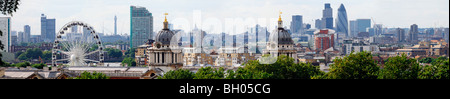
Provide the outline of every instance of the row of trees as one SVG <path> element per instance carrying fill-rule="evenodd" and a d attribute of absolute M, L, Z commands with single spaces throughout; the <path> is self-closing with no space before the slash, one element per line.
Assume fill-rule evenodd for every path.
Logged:
<path fill-rule="evenodd" d="M 239 68 L 235 71 L 231 70 L 227 70 L 226 73 L 224 68 L 215 69 L 208 67 L 201 68 L 195 73 L 193 73 L 188 70 L 182 69 L 167 72 L 163 77 L 160 77 L 160 79 L 311 79 L 315 75 L 321 75 L 325 73 L 321 71 L 316 67 L 310 64 L 302 63 L 295 63 L 293 58 L 285 56 L 280 56 L 274 64 L 260 64 L 258 60 L 252 60 L 247 63 L 243 68 Z"/>
<path fill-rule="evenodd" d="M 84 71 L 79 77 L 69 78 L 70 79 L 108 79 L 111 78 L 102 73 L 93 72 L 93 73 L 88 72 Z"/>
<path fill-rule="evenodd" d="M 39 69 L 43 69 L 44 65 L 45 66 L 47 65 L 43 63 L 33 64 L 32 64 L 28 62 L 24 62 L 13 64 L 11 64 L 4 62 L 2 66 L 1 64 L 0 67 L 25 67 L 29 66 Z"/>
<path fill-rule="evenodd" d="M 43 60 L 51 60 L 52 52 L 47 50 L 46 51 L 42 51 L 42 50 L 38 48 L 34 48 L 32 49 L 28 49 L 24 52 L 16 52 L 15 54 L 17 58 L 17 59 L 22 60 L 26 60 L 39 59 L 39 57 Z"/>
<path fill-rule="evenodd" d="M 330 71 L 326 73 L 319 70 L 317 67 L 310 64 L 302 63 L 294 63 L 294 59 L 286 56 L 280 56 L 274 64 L 260 64 L 258 60 L 249 61 L 243 68 L 239 68 L 235 71 L 229 70 L 225 72 L 224 68 L 214 69 L 210 67 L 201 68 L 195 73 L 188 71 L 190 70 L 181 69 L 167 72 L 164 76 L 158 79 L 449 79 L 449 59 L 445 58 L 439 58 L 430 66 L 420 66 L 416 59 L 409 58 L 405 55 L 388 58 L 390 59 L 385 63 L 384 68 L 380 68 L 372 58 L 371 52 L 359 52 L 361 53 L 351 54 L 342 58 L 335 59 L 333 64 L 330 65 Z"/>

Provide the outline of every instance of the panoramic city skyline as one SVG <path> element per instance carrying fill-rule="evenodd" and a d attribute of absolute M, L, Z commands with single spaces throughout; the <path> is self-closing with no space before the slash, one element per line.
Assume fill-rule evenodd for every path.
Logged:
<path fill-rule="evenodd" d="M 202 0 L 178 0 L 177 3 L 168 3 L 163 0 L 141 1 L 121 1 L 91 0 L 72 0 L 68 1 L 54 0 L 23 0 L 18 11 L 12 15 L 12 30 L 17 31 L 23 30 L 24 25 L 31 25 L 31 35 L 40 35 L 40 18 L 41 14 L 45 14 L 49 18 L 56 18 L 56 32 L 65 24 L 71 21 L 82 21 L 91 25 L 99 32 L 104 32 L 109 35 L 114 34 L 114 16 L 117 15 L 117 30 L 118 34 L 124 33 L 129 34 L 130 30 L 130 5 L 146 7 L 153 15 L 154 27 L 154 31 L 162 29 L 162 23 L 164 19 L 164 13 L 169 13 L 168 20 L 170 21 L 181 18 L 187 20 L 191 30 L 195 24 L 201 24 L 193 21 L 194 11 L 200 11 L 203 24 L 209 24 L 206 19 L 211 18 L 218 19 L 224 25 L 227 18 L 235 19 L 244 18 L 252 18 L 256 19 L 261 18 L 265 18 L 269 26 L 262 26 L 273 29 L 276 24 L 276 20 L 272 22 L 272 19 L 277 19 L 279 11 L 283 12 L 282 18 L 284 22 L 284 26 L 290 26 L 292 15 L 303 15 L 303 23 L 308 23 L 314 26 L 314 20 L 322 18 L 322 12 L 325 3 L 330 3 L 333 10 L 333 16 L 336 20 L 339 6 L 343 3 L 347 11 L 348 16 L 348 20 L 365 19 L 373 18 L 377 24 L 382 24 L 388 28 L 408 28 L 413 24 L 417 24 L 419 28 L 442 27 L 448 27 L 449 17 L 448 0 L 409 0 L 408 2 L 395 0 L 349 0 L 343 1 L 325 0 L 321 1 L 311 0 L 261 0 L 248 0 L 244 1 L 232 0 L 210 1 Z M 174 28 L 177 29 L 177 23 L 170 23 L 175 25 Z M 243 30 L 237 30 L 239 34 Z M 217 33 L 217 31 L 209 31 L 213 33 Z M 227 32 L 225 28 L 221 31 Z M 252 27 L 251 25 L 243 28 Z"/>

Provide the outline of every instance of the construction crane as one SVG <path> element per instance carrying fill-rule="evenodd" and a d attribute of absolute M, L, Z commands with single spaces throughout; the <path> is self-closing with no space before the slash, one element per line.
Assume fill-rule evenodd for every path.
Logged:
<path fill-rule="evenodd" d="M 372 16 L 371 19 L 374 24 L 374 27 L 373 25 L 375 33 L 379 33 L 378 28 L 379 30 L 380 26 L 379 28 L 376 22 L 373 18 Z M 382 31 L 382 30 L 381 28 L 381 33 L 379 34 L 375 34 L 378 35 L 376 36 L 381 35 Z"/>

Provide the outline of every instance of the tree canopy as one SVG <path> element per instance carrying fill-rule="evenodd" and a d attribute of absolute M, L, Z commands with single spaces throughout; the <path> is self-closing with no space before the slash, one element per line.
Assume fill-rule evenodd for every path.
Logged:
<path fill-rule="evenodd" d="M 107 79 L 111 78 L 102 73 L 98 73 L 96 72 L 92 73 L 85 71 L 78 77 L 72 78 L 73 79 Z"/>
<path fill-rule="evenodd" d="M 437 60 L 430 66 L 425 66 L 419 73 L 419 79 L 450 79 L 449 73 L 450 75 L 449 68 L 449 59 L 445 59 L 445 60 L 442 58 Z"/>
<path fill-rule="evenodd" d="M 421 69 L 420 65 L 418 64 L 416 59 L 410 58 L 409 58 L 404 54 L 401 55 L 403 56 L 398 56 L 389 58 L 388 60 L 389 61 L 385 63 L 384 70 L 383 68 L 380 72 L 379 78 L 382 79 L 417 79 L 418 76 Z"/>
<path fill-rule="evenodd" d="M 372 58 L 372 57 L 371 53 L 363 51 L 355 54 L 353 52 L 347 56 L 346 56 L 342 58 L 338 58 L 334 59 L 334 63 L 330 66 L 330 71 L 324 75 L 317 78 L 328 79 L 377 79 L 378 75 L 377 76 L 379 69 L 380 69 Z"/>

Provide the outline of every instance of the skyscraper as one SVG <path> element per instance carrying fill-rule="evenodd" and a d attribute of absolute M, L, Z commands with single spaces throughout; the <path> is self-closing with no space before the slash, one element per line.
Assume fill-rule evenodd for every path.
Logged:
<path fill-rule="evenodd" d="M 405 42 L 405 30 L 400 28 L 398 28 L 395 30 L 397 35 L 397 39 L 398 41 L 396 42 L 401 43 Z"/>
<path fill-rule="evenodd" d="M 383 25 L 381 24 L 376 24 L 372 27 L 374 28 L 375 35 L 381 35 L 383 32 Z"/>
<path fill-rule="evenodd" d="M 368 32 L 367 29 L 368 28 L 372 27 L 371 26 L 371 19 L 357 19 L 356 22 L 357 20 L 357 25 L 358 33 L 361 32 Z"/>
<path fill-rule="evenodd" d="M 315 28 L 318 29 L 322 29 L 322 21 L 323 20 L 317 19 L 315 21 Z"/>
<path fill-rule="evenodd" d="M 349 37 L 357 37 L 358 29 L 358 24 L 356 20 L 351 20 L 349 25 L 350 29 L 349 27 L 350 30 Z"/>
<path fill-rule="evenodd" d="M 47 17 L 43 14 L 41 14 L 41 36 L 44 42 L 53 42 L 55 39 L 56 32 L 55 31 L 55 21 L 57 20 L 53 19 L 47 19 Z"/>
<path fill-rule="evenodd" d="M 322 24 L 321 28 L 322 26 L 322 30 L 324 28 L 330 29 L 333 29 L 333 16 L 332 12 L 333 12 L 331 7 L 329 3 L 325 3 L 325 9 L 323 11 Z"/>
<path fill-rule="evenodd" d="M 25 25 L 24 28 L 23 41 L 24 42 L 28 43 L 29 41 L 30 43 L 30 35 L 31 35 L 30 31 L 31 29 L 29 25 Z"/>
<path fill-rule="evenodd" d="M 293 15 L 292 17 L 291 26 L 290 28 L 292 33 L 297 35 L 302 34 L 303 30 L 303 17 L 300 15 Z"/>
<path fill-rule="evenodd" d="M 419 33 L 418 29 L 418 25 L 414 24 L 412 25 L 411 25 L 409 33 L 409 37 L 408 40 L 409 42 L 414 44 L 417 43 L 418 43 L 418 33 Z"/>
<path fill-rule="evenodd" d="M 115 16 L 114 19 L 114 35 L 117 35 L 117 16 Z"/>
<path fill-rule="evenodd" d="M 11 45 L 11 41 L 10 37 L 11 31 L 11 18 L 9 17 L 0 17 L 0 31 L 2 32 L 2 36 L 0 36 L 1 45 L 2 44 L 4 45 L 4 49 L 0 51 L 3 52 L 9 52 L 9 49 Z"/>
<path fill-rule="evenodd" d="M 348 32 L 349 34 L 348 29 L 349 29 L 348 26 L 348 20 L 346 10 L 343 4 L 342 3 L 338 9 L 338 14 L 336 24 L 336 32 L 338 35 L 341 34 L 346 34 L 344 35 L 348 36 Z"/>
<path fill-rule="evenodd" d="M 25 38 L 24 34 L 26 33 L 20 31 L 19 33 L 18 31 L 18 35 L 17 38 L 18 36 L 17 41 L 18 44 L 22 43 L 26 43 L 24 41 L 24 36 Z"/>
<path fill-rule="evenodd" d="M 152 13 L 151 13 L 144 7 L 130 6 L 130 18 L 131 22 L 130 27 L 130 46 L 131 48 L 135 48 L 143 44 L 149 39 L 154 39 L 152 33 L 153 35 L 153 18 Z"/>

